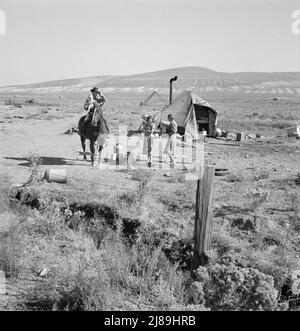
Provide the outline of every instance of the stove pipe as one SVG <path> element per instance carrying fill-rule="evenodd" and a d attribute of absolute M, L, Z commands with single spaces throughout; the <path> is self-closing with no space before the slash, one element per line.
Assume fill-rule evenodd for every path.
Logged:
<path fill-rule="evenodd" d="M 172 102 L 172 91 L 173 93 L 172 89 L 173 89 L 172 85 L 173 81 L 176 81 L 177 80 L 177 76 L 174 77 L 170 79 L 170 84 L 169 99 L 169 104 L 173 103 Z"/>

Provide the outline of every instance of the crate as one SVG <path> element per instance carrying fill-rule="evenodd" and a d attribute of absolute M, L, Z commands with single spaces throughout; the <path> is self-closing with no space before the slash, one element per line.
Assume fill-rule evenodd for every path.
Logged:
<path fill-rule="evenodd" d="M 236 141 L 244 141 L 245 139 L 245 133 L 243 132 L 238 132 L 236 136 Z"/>
<path fill-rule="evenodd" d="M 294 127 L 287 128 L 287 133 L 288 137 L 293 137 L 300 138 L 300 125 L 298 125 Z"/>

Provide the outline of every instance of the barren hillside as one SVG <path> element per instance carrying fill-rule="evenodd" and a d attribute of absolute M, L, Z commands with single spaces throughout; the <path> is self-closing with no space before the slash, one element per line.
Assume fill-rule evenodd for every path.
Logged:
<path fill-rule="evenodd" d="M 176 84 L 176 90 L 187 89 L 192 89 L 199 93 L 203 92 L 232 93 L 255 93 L 287 95 L 296 95 L 300 94 L 300 72 L 265 73 L 251 72 L 229 73 L 218 72 L 202 67 L 182 67 L 165 70 L 126 76 L 99 76 L 61 80 L 30 84 L 5 87 L 0 87 L 0 93 L 8 92 L 19 93 L 23 92 L 28 93 L 52 93 L 86 91 L 93 85 L 100 87 L 105 91 L 114 93 L 123 92 L 146 93 L 159 88 L 161 93 L 168 93 L 168 83 L 171 76 L 178 75 L 178 80 Z"/>

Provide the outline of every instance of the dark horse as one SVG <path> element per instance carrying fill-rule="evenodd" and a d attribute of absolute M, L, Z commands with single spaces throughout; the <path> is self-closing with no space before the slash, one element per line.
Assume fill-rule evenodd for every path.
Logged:
<path fill-rule="evenodd" d="M 95 106 L 94 111 L 88 115 L 88 119 L 86 121 L 85 118 L 86 116 L 81 117 L 78 123 L 79 134 L 81 139 L 82 149 L 83 147 L 83 160 L 87 161 L 85 147 L 86 139 L 90 139 L 90 147 L 92 166 L 94 165 L 95 143 L 97 143 L 99 150 L 98 167 L 100 167 L 101 154 L 103 147 L 106 142 L 109 131 L 106 121 L 103 116 L 102 108 Z"/>

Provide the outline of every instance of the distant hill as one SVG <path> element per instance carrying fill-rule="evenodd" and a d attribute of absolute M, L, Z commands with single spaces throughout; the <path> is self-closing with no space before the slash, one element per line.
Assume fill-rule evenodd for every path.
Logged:
<path fill-rule="evenodd" d="M 221 92 L 258 93 L 289 94 L 300 94 L 300 72 L 276 72 L 272 73 L 252 72 L 225 73 L 215 71 L 201 67 L 182 67 L 152 72 L 123 76 L 100 76 L 70 79 L 51 81 L 33 84 L 19 85 L 0 88 L 0 93 L 16 93 L 20 92 L 31 93 L 62 93 L 87 91 L 93 86 L 97 86 L 105 92 L 117 93 L 120 92 L 128 92 L 147 93 L 159 89 L 160 93 L 168 93 L 169 83 L 170 78 L 177 75 L 178 79 L 174 85 L 176 90 L 191 89 L 198 92 Z"/>

